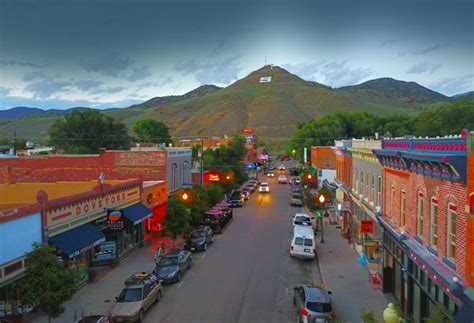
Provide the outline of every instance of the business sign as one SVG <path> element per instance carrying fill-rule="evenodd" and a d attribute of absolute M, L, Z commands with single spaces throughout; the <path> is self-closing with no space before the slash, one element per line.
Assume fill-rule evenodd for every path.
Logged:
<path fill-rule="evenodd" d="M 212 182 L 219 182 L 220 180 L 220 175 L 218 174 L 209 174 L 209 181 Z"/>
<path fill-rule="evenodd" d="M 361 220 L 360 227 L 360 233 L 373 233 L 373 220 Z"/>
<path fill-rule="evenodd" d="M 140 200 L 140 187 L 137 183 L 129 188 L 118 191 L 105 194 L 101 194 L 97 190 L 97 194 L 89 198 L 78 199 L 73 201 L 69 200 L 62 205 L 49 208 L 47 211 L 47 225 L 48 227 L 80 218 L 80 217 L 87 216 L 93 213 L 103 212 L 104 217 L 106 214 L 105 209 L 116 209 Z"/>
<path fill-rule="evenodd" d="M 120 210 L 108 210 L 107 213 L 107 224 L 109 229 L 116 230 L 122 230 L 124 226 L 124 222 L 122 220 L 122 211 Z"/>
<path fill-rule="evenodd" d="M 268 160 L 269 157 L 268 154 L 261 154 L 260 156 L 259 154 L 259 159 L 262 160 Z"/>

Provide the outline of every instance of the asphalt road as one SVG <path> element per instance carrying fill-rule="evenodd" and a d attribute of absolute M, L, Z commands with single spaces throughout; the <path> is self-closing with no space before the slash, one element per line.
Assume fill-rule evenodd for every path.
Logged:
<path fill-rule="evenodd" d="M 207 253 L 193 253 L 193 266 L 183 277 L 181 282 L 165 287 L 162 301 L 147 312 L 145 322 L 295 322 L 296 312 L 292 302 L 293 288 L 296 284 L 305 283 L 311 284 L 320 282 L 315 261 L 304 261 L 289 257 L 290 215 L 300 210 L 288 205 L 289 185 L 275 183 L 278 171 L 276 171 L 276 178 L 270 180 L 271 194 L 261 194 L 256 192 L 242 208 L 234 210 L 234 219 L 221 235 L 216 235 L 215 244 L 209 247 Z"/>

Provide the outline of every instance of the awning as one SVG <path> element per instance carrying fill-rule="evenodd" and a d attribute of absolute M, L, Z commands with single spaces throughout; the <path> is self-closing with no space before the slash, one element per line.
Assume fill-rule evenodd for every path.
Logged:
<path fill-rule="evenodd" d="M 93 225 L 89 223 L 85 224 L 57 235 L 50 238 L 49 241 L 62 251 L 70 258 L 77 256 L 84 251 L 93 247 L 105 241 L 105 237 L 103 233 L 97 228 Z"/>
<path fill-rule="evenodd" d="M 153 215 L 152 210 L 147 207 L 143 204 L 142 203 L 138 203 L 128 207 L 124 209 L 122 209 L 122 214 L 135 225 L 140 223 L 144 221 L 145 219 L 150 217 Z"/>

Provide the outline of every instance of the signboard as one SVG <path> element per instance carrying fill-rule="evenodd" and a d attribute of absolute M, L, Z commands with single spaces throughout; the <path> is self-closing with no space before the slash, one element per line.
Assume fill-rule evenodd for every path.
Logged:
<path fill-rule="evenodd" d="M 253 135 L 246 135 L 245 138 L 245 144 L 247 145 L 249 145 L 253 144 Z"/>
<path fill-rule="evenodd" d="M 95 196 L 88 198 L 65 202 L 65 204 L 58 207 L 48 209 L 47 214 L 47 226 L 50 227 L 58 224 L 77 219 L 83 216 L 87 216 L 93 213 L 101 212 L 105 215 L 105 209 L 112 209 L 117 208 L 135 201 L 140 200 L 140 185 L 134 185 L 129 188 L 118 191 L 105 194 L 100 194 L 99 190 Z"/>
<path fill-rule="evenodd" d="M 263 76 L 262 78 L 261 76 L 259 82 L 262 83 L 270 83 L 272 78 L 271 76 Z"/>
<path fill-rule="evenodd" d="M 260 156 L 259 154 L 259 159 L 262 160 L 268 160 L 269 157 L 268 154 L 261 154 Z"/>
<path fill-rule="evenodd" d="M 376 247 L 378 246 L 378 242 L 377 240 L 374 240 L 370 241 L 363 241 L 363 246 L 370 247 Z"/>
<path fill-rule="evenodd" d="M 360 233 L 373 233 L 373 220 L 361 220 L 360 229 Z"/>
<path fill-rule="evenodd" d="M 209 177 L 209 181 L 212 182 L 219 182 L 220 180 L 220 175 L 218 174 L 210 174 Z"/>
<path fill-rule="evenodd" d="M 109 229 L 116 230 L 122 230 L 124 226 L 124 222 L 122 220 L 122 211 L 120 210 L 108 210 L 107 219 L 107 225 Z"/>

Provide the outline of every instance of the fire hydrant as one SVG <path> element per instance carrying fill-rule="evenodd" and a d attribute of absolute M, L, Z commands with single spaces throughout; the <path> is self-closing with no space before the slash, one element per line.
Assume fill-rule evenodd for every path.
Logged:
<path fill-rule="evenodd" d="M 384 311 L 383 314 L 383 318 L 385 323 L 397 323 L 400 321 L 400 317 L 397 312 L 393 303 L 389 303 L 387 307 Z"/>

